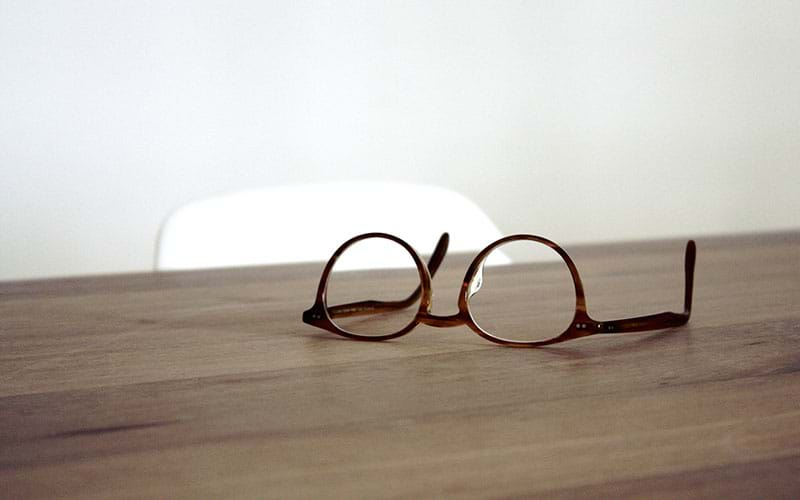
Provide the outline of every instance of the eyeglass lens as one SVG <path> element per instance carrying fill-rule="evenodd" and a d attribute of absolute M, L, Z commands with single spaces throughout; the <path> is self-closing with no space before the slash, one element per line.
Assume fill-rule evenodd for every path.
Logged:
<path fill-rule="evenodd" d="M 545 244 L 528 240 L 519 240 L 500 245 L 491 252 L 470 283 L 468 299 L 469 310 L 476 324 L 486 332 L 497 338 L 513 341 L 535 341 L 548 340 L 561 334 L 570 324 L 575 313 L 576 295 L 572 277 L 566 263 L 557 252 Z M 494 263 L 499 260 L 493 255 L 499 252 L 507 255 L 515 262 L 513 266 Z"/>
<path fill-rule="evenodd" d="M 420 285 L 420 276 L 414 260 L 410 253 L 398 243 L 384 238 L 373 237 L 358 241 L 346 249 L 336 262 L 328 278 L 327 289 L 327 302 L 329 310 L 336 306 L 364 301 L 398 302 L 408 298 Z M 396 333 L 412 322 L 419 308 L 420 297 L 418 296 L 402 305 L 388 308 L 382 311 L 365 314 L 345 314 L 333 317 L 332 321 L 340 328 L 348 332 L 363 336 L 378 336 Z"/>

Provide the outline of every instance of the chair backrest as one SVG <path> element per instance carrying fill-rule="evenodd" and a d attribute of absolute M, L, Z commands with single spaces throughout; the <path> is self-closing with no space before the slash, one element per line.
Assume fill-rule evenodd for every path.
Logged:
<path fill-rule="evenodd" d="M 340 182 L 332 183 L 275 187 L 233 193 L 193 202 L 179 208 L 167 217 L 160 230 L 155 266 L 157 270 L 188 269 L 327 260 L 339 245 L 351 237 L 365 232 L 385 232 L 401 237 L 423 255 L 432 252 L 442 232 L 450 232 L 450 252 L 480 249 L 502 235 L 499 230 L 477 205 L 461 194 L 440 187 L 386 182 Z"/>

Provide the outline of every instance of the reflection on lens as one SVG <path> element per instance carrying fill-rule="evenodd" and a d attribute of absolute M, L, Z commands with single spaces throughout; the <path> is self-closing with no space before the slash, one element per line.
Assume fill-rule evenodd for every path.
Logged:
<path fill-rule="evenodd" d="M 491 253 L 482 270 L 476 273 L 470 284 L 469 310 L 476 323 L 485 331 L 497 338 L 514 341 L 541 341 L 556 337 L 567 329 L 575 314 L 576 296 L 573 281 L 565 261 L 551 247 L 528 239 L 504 244 L 496 248 L 492 253 L 501 250 L 514 260 L 515 265 L 491 265 Z"/>
<path fill-rule="evenodd" d="M 340 328 L 351 333 L 364 336 L 381 336 L 398 332 L 412 322 L 419 308 L 420 296 L 411 297 L 420 285 L 419 272 L 411 254 L 398 243 L 384 238 L 369 238 L 357 242 L 351 246 L 339 257 L 328 279 L 327 290 L 328 309 L 334 323 Z M 382 301 L 378 308 L 357 303 L 366 301 Z"/>

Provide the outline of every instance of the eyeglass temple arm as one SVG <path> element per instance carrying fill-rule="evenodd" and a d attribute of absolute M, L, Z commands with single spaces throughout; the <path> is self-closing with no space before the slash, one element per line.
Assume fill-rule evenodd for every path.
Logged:
<path fill-rule="evenodd" d="M 667 312 L 625 319 L 596 322 L 595 327 L 598 333 L 606 333 L 610 334 L 661 329 L 684 325 L 688 322 L 691 314 L 695 262 L 696 258 L 696 246 L 694 240 L 689 240 L 686 247 L 685 258 L 685 280 L 684 309 L 683 313 Z"/>
<path fill-rule="evenodd" d="M 345 317 L 379 313 L 392 311 L 406 308 L 414 304 L 421 295 L 422 285 L 420 284 L 408 297 L 402 300 L 394 301 L 383 301 L 369 300 L 350 303 L 329 307 L 328 311 L 330 318 Z M 446 254 L 449 243 L 449 233 L 443 233 L 440 237 L 434 251 L 429 260 L 427 266 L 432 278 L 440 266 Z"/>

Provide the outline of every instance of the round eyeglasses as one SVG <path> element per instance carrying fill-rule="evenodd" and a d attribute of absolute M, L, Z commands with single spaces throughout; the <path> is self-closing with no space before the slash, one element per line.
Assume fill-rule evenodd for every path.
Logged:
<path fill-rule="evenodd" d="M 352 238 L 340 246 L 326 264 L 321 277 L 314 305 L 303 313 L 303 322 L 352 339 L 374 341 L 387 340 L 405 335 L 421 323 L 435 327 L 467 326 L 484 338 L 502 345 L 516 347 L 538 347 L 596 334 L 613 334 L 662 329 L 684 325 L 690 318 L 696 250 L 695 241 L 688 241 L 685 254 L 685 280 L 684 309 L 683 313 L 667 312 L 617 320 L 597 321 L 588 315 L 583 287 L 577 268 L 567 253 L 557 244 L 543 237 L 527 234 L 512 235 L 497 240 L 479 252 L 468 267 L 458 295 L 458 312 L 447 317 L 431 313 L 432 298 L 431 279 L 439 268 L 447 251 L 450 235 L 443 233 L 427 265 L 410 245 L 398 237 L 384 233 L 367 233 Z M 518 254 L 526 252 L 536 263 L 507 265 L 506 251 Z"/>

